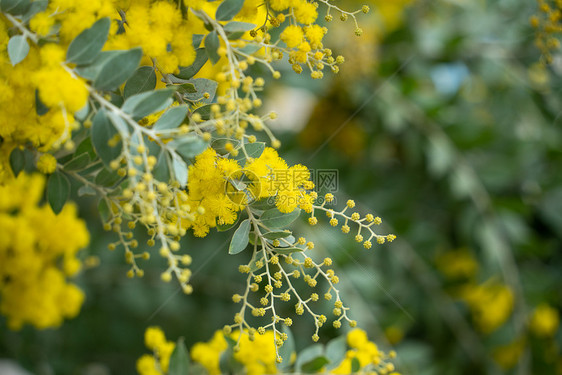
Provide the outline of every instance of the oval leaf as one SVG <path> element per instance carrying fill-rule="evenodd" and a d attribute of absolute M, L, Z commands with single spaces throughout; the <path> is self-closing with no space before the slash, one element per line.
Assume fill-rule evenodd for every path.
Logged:
<path fill-rule="evenodd" d="M 188 111 L 188 107 L 184 105 L 180 105 L 169 109 L 157 120 L 153 127 L 154 130 L 158 130 L 173 129 L 178 127 L 183 121 L 187 115 Z"/>
<path fill-rule="evenodd" d="M 229 248 L 229 254 L 233 255 L 239 253 L 245 249 L 248 244 L 249 240 L 250 222 L 248 218 L 240 223 L 240 225 L 233 235 Z"/>
<path fill-rule="evenodd" d="M 205 38 L 205 49 L 209 58 L 214 65 L 220 58 L 218 54 L 218 49 L 220 45 L 219 39 L 216 31 L 211 31 Z"/>
<path fill-rule="evenodd" d="M 267 239 L 274 240 L 276 239 L 285 238 L 291 235 L 291 232 L 289 231 L 271 231 L 273 232 L 268 232 L 262 235 Z"/>
<path fill-rule="evenodd" d="M 291 254 L 296 252 L 300 252 L 304 251 L 304 249 L 296 247 L 288 247 L 284 248 L 280 247 L 282 248 L 276 248 L 274 249 L 276 253 L 286 255 Z"/>
<path fill-rule="evenodd" d="M 345 357 L 347 349 L 347 345 L 346 336 L 340 336 L 328 342 L 326 346 L 326 357 L 330 359 L 330 363 L 327 367 L 328 370 L 330 370 L 337 367 Z"/>
<path fill-rule="evenodd" d="M 30 5 L 30 0 L 2 0 L 0 3 L 0 9 L 4 12 L 10 13 L 14 15 L 20 15 L 26 12 Z"/>
<path fill-rule="evenodd" d="M 10 61 L 13 66 L 14 66 L 23 60 L 27 55 L 30 49 L 30 47 L 25 36 L 21 35 L 15 35 L 9 39 L 7 49 Z"/>
<path fill-rule="evenodd" d="M 95 178 L 95 183 L 100 186 L 109 187 L 113 186 L 123 177 L 121 177 L 114 171 L 104 168 L 98 172 L 98 173 Z"/>
<path fill-rule="evenodd" d="M 157 79 L 154 68 L 149 66 L 140 66 L 135 72 L 127 81 L 124 88 L 124 97 L 127 98 L 134 95 L 144 92 L 152 90 L 156 87 Z"/>
<path fill-rule="evenodd" d="M 104 64 L 112 57 L 122 53 L 122 51 L 116 50 L 110 51 L 103 51 L 98 54 L 92 63 L 86 66 L 78 66 L 74 69 L 77 74 L 82 77 L 89 80 L 93 80 L 96 78 Z"/>
<path fill-rule="evenodd" d="M 10 166 L 15 177 L 16 176 L 17 177 L 20 172 L 24 169 L 25 165 L 25 152 L 19 148 L 17 147 L 15 148 L 14 148 L 10 154 L 9 160 Z"/>
<path fill-rule="evenodd" d="M 69 45 L 66 58 L 68 62 L 74 63 L 78 65 L 85 65 L 93 62 L 96 57 L 101 50 L 107 39 L 110 27 L 110 20 L 108 16 L 97 21 L 89 28 L 82 31 Z"/>
<path fill-rule="evenodd" d="M 190 365 L 189 356 L 186 346 L 185 346 L 183 338 L 180 338 L 177 342 L 176 346 L 173 351 L 171 355 L 169 364 L 168 375 L 183 375 L 188 374 L 189 369 Z"/>
<path fill-rule="evenodd" d="M 195 60 L 191 66 L 185 67 L 180 67 L 180 72 L 176 76 L 183 79 L 189 79 L 196 75 L 207 61 L 208 57 L 206 52 L 204 48 L 196 48 L 196 55 Z"/>
<path fill-rule="evenodd" d="M 69 196 L 70 192 L 70 184 L 67 178 L 63 173 L 57 171 L 50 175 L 48 180 L 47 187 L 47 199 L 54 213 L 57 214 L 61 211 Z"/>
<path fill-rule="evenodd" d="M 72 171 L 81 170 L 87 167 L 90 161 L 90 157 L 89 157 L 88 153 L 82 153 L 81 155 L 75 156 L 69 161 L 65 164 L 64 165 L 64 169 L 68 171 Z"/>
<path fill-rule="evenodd" d="M 295 363 L 295 369 L 297 372 L 301 371 L 303 366 L 308 363 L 318 358 L 323 356 L 324 349 L 322 344 L 314 344 L 304 349 L 299 353 Z"/>
<path fill-rule="evenodd" d="M 224 0 L 217 9 L 215 17 L 217 21 L 227 21 L 232 19 L 235 15 L 239 13 L 241 9 L 244 4 L 244 0 Z"/>
<path fill-rule="evenodd" d="M 168 146 L 176 151 L 184 160 L 188 161 L 203 152 L 208 147 L 208 143 L 204 141 L 198 136 L 193 135 L 192 137 L 191 135 L 169 142 Z"/>
<path fill-rule="evenodd" d="M 135 48 L 130 50 L 122 51 L 108 58 L 101 68 L 94 80 L 93 85 L 96 88 L 102 90 L 112 90 L 118 87 L 133 75 L 140 62 L 142 55 L 142 50 L 139 48 Z"/>
<path fill-rule="evenodd" d="M 109 145 L 109 141 L 118 133 L 114 126 L 106 114 L 105 110 L 100 110 L 94 117 L 91 129 L 91 136 L 93 145 L 96 152 L 106 166 L 109 166 L 110 162 L 120 156 L 122 151 L 122 143 L 120 140 L 117 145 L 113 147 Z"/>
<path fill-rule="evenodd" d="M 256 25 L 252 23 L 233 21 L 228 23 L 223 27 L 223 28 L 225 32 L 231 33 L 240 32 L 246 32 L 251 30 L 255 28 L 257 26 Z"/>
<path fill-rule="evenodd" d="M 191 101 L 197 101 L 209 104 L 213 101 L 218 85 L 219 84 L 215 81 L 203 78 L 196 78 L 187 81 L 187 83 L 191 83 L 195 86 L 196 92 L 194 93 L 185 93 L 184 98 Z M 205 93 L 209 94 L 208 98 L 203 97 Z"/>
<path fill-rule="evenodd" d="M 273 208 L 264 212 L 261 218 L 262 223 L 267 227 L 271 229 L 277 229 L 286 227 L 298 218 L 301 210 L 297 208 L 290 213 L 284 213 L 280 212 L 277 208 Z"/>
<path fill-rule="evenodd" d="M 182 187 L 186 185 L 188 180 L 188 171 L 187 164 L 179 157 L 175 155 L 173 155 L 172 160 L 172 165 L 175 179 L 179 182 Z"/>
<path fill-rule="evenodd" d="M 265 143 L 263 142 L 256 142 L 254 143 L 249 143 L 244 145 L 244 147 L 248 156 L 248 157 L 253 158 L 255 159 L 260 157 L 263 152 L 265 148 Z M 236 159 L 238 160 L 238 161 L 240 165 L 245 165 L 247 160 L 246 155 L 242 152 L 241 151 Z"/>
<path fill-rule="evenodd" d="M 172 101 L 171 94 L 172 96 L 174 90 L 166 89 L 145 92 L 131 96 L 126 100 L 121 109 L 125 112 L 130 114 L 135 120 L 139 120 L 155 112 L 161 111 L 171 105 Z"/>
<path fill-rule="evenodd" d="M 356 373 L 360 370 L 361 366 L 359 360 L 358 361 L 357 357 L 354 357 L 351 362 L 351 371 L 352 373 Z"/>
<path fill-rule="evenodd" d="M 169 160 L 167 152 L 163 151 L 158 155 L 157 163 L 151 172 L 156 180 L 167 183 L 169 182 L 170 178 Z"/>

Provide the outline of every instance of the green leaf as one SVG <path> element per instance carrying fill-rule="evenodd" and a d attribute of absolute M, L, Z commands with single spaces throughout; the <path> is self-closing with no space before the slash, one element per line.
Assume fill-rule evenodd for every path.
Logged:
<path fill-rule="evenodd" d="M 97 154 L 106 166 L 109 166 L 110 162 L 114 160 L 120 156 L 122 151 L 122 143 L 120 140 L 117 145 L 112 148 L 108 143 L 118 132 L 108 117 L 105 110 L 100 110 L 94 117 L 91 129 L 91 133 L 92 143 Z"/>
<path fill-rule="evenodd" d="M 140 66 L 134 73 L 127 81 L 124 88 L 124 97 L 127 98 L 134 95 L 144 92 L 154 90 L 155 86 L 156 88 L 157 79 L 154 68 L 149 66 Z"/>
<path fill-rule="evenodd" d="M 47 199 L 54 213 L 57 214 L 61 211 L 69 196 L 70 192 L 70 183 L 65 175 L 59 171 L 55 171 L 54 173 L 50 175 L 48 180 L 47 187 Z"/>
<path fill-rule="evenodd" d="M 30 49 L 27 39 L 24 35 L 15 35 L 9 39 L 7 49 L 11 64 L 14 66 L 23 60 L 27 55 Z"/>
<path fill-rule="evenodd" d="M 152 171 L 154 178 L 159 181 L 168 183 L 170 179 L 169 161 L 167 152 L 161 151 L 158 157 L 157 162 Z"/>
<path fill-rule="evenodd" d="M 275 199 L 272 197 L 267 197 L 269 198 L 264 198 L 259 200 L 252 203 L 251 203 L 250 207 L 255 210 L 258 210 L 265 211 L 275 207 Z"/>
<path fill-rule="evenodd" d="M 256 236 L 256 233 L 252 231 L 252 232 L 249 233 L 249 243 L 253 245 L 258 244 L 256 245 L 261 246 L 262 242 L 260 237 Z"/>
<path fill-rule="evenodd" d="M 229 254 L 234 255 L 239 253 L 245 249 L 248 244 L 249 240 L 250 222 L 248 218 L 240 223 L 240 225 L 233 235 L 229 248 Z"/>
<path fill-rule="evenodd" d="M 41 116 L 47 113 L 50 109 L 50 108 L 45 105 L 40 99 L 38 90 L 35 90 L 35 106 L 36 112 L 38 116 Z"/>
<path fill-rule="evenodd" d="M 330 362 L 329 359 L 324 356 L 322 356 L 314 359 L 302 365 L 302 369 L 301 367 L 302 372 L 307 373 L 315 373 L 317 372 Z"/>
<path fill-rule="evenodd" d="M 172 166 L 174 174 L 175 179 L 179 182 L 182 187 L 186 185 L 188 180 L 188 170 L 187 165 L 184 160 L 183 160 L 179 157 L 175 155 L 173 155 L 172 160 Z"/>
<path fill-rule="evenodd" d="M 131 96 L 124 103 L 121 109 L 132 116 L 135 120 L 139 120 L 151 114 L 162 110 L 168 107 L 172 104 L 173 100 L 171 97 L 173 93 L 173 90 L 167 89 L 162 89 L 153 91 L 145 92 Z"/>
<path fill-rule="evenodd" d="M 107 202 L 105 198 L 101 198 L 98 204 L 98 211 L 103 222 L 106 223 L 110 219 L 111 213 L 110 209 Z"/>
<path fill-rule="evenodd" d="M 184 339 L 180 338 L 177 343 L 171 355 L 169 364 L 168 375 L 187 375 L 189 370 L 190 365 L 189 356 L 187 349 L 184 343 Z"/>
<path fill-rule="evenodd" d="M 342 336 L 335 338 L 328 342 L 326 346 L 326 357 L 330 359 L 330 363 L 327 367 L 328 370 L 330 370 L 337 367 L 346 356 L 347 346 L 346 336 L 342 334 Z"/>
<path fill-rule="evenodd" d="M 295 352 L 295 344 L 293 336 L 289 327 L 283 325 L 282 330 L 283 333 L 287 334 L 287 339 L 282 346 L 278 349 L 279 355 L 282 359 L 281 363 L 277 364 L 277 368 L 281 370 L 285 370 L 289 368 L 291 364 L 290 362 L 292 354 Z"/>
<path fill-rule="evenodd" d="M 133 75 L 140 62 L 142 55 L 142 49 L 138 48 L 135 48 L 130 50 L 122 51 L 108 58 L 93 81 L 93 86 L 100 90 L 112 90 L 118 87 Z"/>
<path fill-rule="evenodd" d="M 216 229 L 217 227 L 217 231 L 222 232 L 227 231 L 233 228 L 238 223 L 239 215 L 236 220 L 233 223 L 229 224 L 217 224 Z"/>
<path fill-rule="evenodd" d="M 303 366 L 308 363 L 314 361 L 315 359 L 323 357 L 324 349 L 322 344 L 314 344 L 304 349 L 299 353 L 295 363 L 295 370 L 298 372 L 303 371 Z"/>
<path fill-rule="evenodd" d="M 30 0 L 2 0 L 0 3 L 0 9 L 4 12 L 9 13 L 15 15 L 20 15 L 26 12 L 30 5 Z"/>
<path fill-rule="evenodd" d="M 223 28 L 225 32 L 230 33 L 246 32 L 251 30 L 255 28 L 257 26 L 256 25 L 252 23 L 233 21 L 228 23 L 223 27 Z"/>
<path fill-rule="evenodd" d="M 184 94 L 189 93 L 187 94 L 195 93 L 198 91 L 192 83 L 184 83 L 176 86 L 172 86 L 181 94 Z"/>
<path fill-rule="evenodd" d="M 294 236 L 290 235 L 288 236 L 280 239 L 280 243 L 279 247 L 283 248 L 298 247 L 294 244 L 296 240 Z"/>
<path fill-rule="evenodd" d="M 205 35 L 203 34 L 193 34 L 192 40 L 192 44 L 194 48 L 199 48 L 203 40 Z"/>
<path fill-rule="evenodd" d="M 94 150 L 91 137 L 87 137 L 79 144 L 74 154 L 75 158 L 76 157 L 84 153 L 87 153 L 92 160 L 96 158 L 96 154 Z"/>
<path fill-rule="evenodd" d="M 351 373 L 357 373 L 360 369 L 361 368 L 359 360 L 355 357 L 354 357 L 351 362 Z"/>
<path fill-rule="evenodd" d="M 201 117 L 202 120 L 209 120 L 211 115 L 211 105 L 205 105 L 195 109 L 193 112 L 193 114 L 198 113 Z"/>
<path fill-rule="evenodd" d="M 27 24 L 31 18 L 37 14 L 46 10 L 48 6 L 48 0 L 35 0 L 30 4 L 29 8 L 22 17 L 22 23 Z"/>
<path fill-rule="evenodd" d="M 97 76 L 101 70 L 103 66 L 109 59 L 122 53 L 123 51 L 113 50 L 111 51 L 103 51 L 99 53 L 91 64 L 86 66 L 79 66 L 74 69 L 77 74 L 82 77 L 89 80 L 94 80 Z"/>
<path fill-rule="evenodd" d="M 187 115 L 188 111 L 188 107 L 185 105 L 181 105 L 172 107 L 165 112 L 156 122 L 153 127 L 153 130 L 160 130 L 173 129 L 178 127 L 183 122 Z"/>
<path fill-rule="evenodd" d="M 65 164 L 64 165 L 64 169 L 68 171 L 72 171 L 81 170 L 85 168 L 89 165 L 90 161 L 90 157 L 89 157 L 88 153 L 82 153 L 81 155 L 75 156 L 69 161 Z"/>
<path fill-rule="evenodd" d="M 297 208 L 290 213 L 284 213 L 280 212 L 277 208 L 273 208 L 264 212 L 260 219 L 262 223 L 267 227 L 271 229 L 285 228 L 299 217 L 301 209 Z"/>
<path fill-rule="evenodd" d="M 304 249 L 296 247 L 285 247 L 287 248 L 279 247 L 281 248 L 276 248 L 274 249 L 276 253 L 286 255 L 291 254 L 296 252 L 300 252 L 304 251 Z"/>
<path fill-rule="evenodd" d="M 217 138 L 219 139 L 214 139 L 211 143 L 211 147 L 218 153 L 221 155 L 225 155 L 229 153 L 226 149 L 226 144 L 228 143 L 232 143 L 233 147 L 237 148 L 239 144 L 239 141 L 228 138 Z"/>
<path fill-rule="evenodd" d="M 263 142 L 256 142 L 254 143 L 249 143 L 244 145 L 245 150 L 248 155 L 248 157 L 253 158 L 255 159 L 260 157 L 263 152 L 265 148 L 265 143 Z M 239 164 L 243 166 L 246 164 L 246 159 L 247 161 L 246 155 L 241 151 L 236 159 L 238 160 Z"/>
<path fill-rule="evenodd" d="M 107 113 L 107 114 L 111 122 L 122 138 L 128 138 L 130 134 L 128 125 L 122 117 L 116 113 L 112 111 L 111 111 Z"/>
<path fill-rule="evenodd" d="M 168 146 L 173 149 L 186 161 L 188 161 L 203 152 L 208 147 L 208 143 L 202 140 L 199 136 L 193 135 L 189 135 L 178 139 L 177 139 L 168 143 Z"/>
<path fill-rule="evenodd" d="M 218 7 L 216 12 L 215 17 L 217 21 L 227 21 L 232 19 L 235 15 L 239 13 L 242 8 L 244 4 L 244 0 L 224 0 Z"/>
<path fill-rule="evenodd" d="M 90 106 L 88 102 L 86 102 L 86 103 L 79 111 L 75 112 L 74 116 L 75 118 L 76 119 L 83 122 L 84 121 L 87 119 L 88 115 L 90 112 Z"/>
<path fill-rule="evenodd" d="M 96 190 L 92 187 L 88 185 L 84 185 L 79 188 L 77 193 L 79 197 L 90 195 L 94 196 L 97 194 Z"/>
<path fill-rule="evenodd" d="M 73 39 L 68 48 L 66 57 L 67 62 L 74 63 L 78 65 L 87 65 L 94 61 L 95 57 L 98 55 L 106 41 L 108 36 L 111 22 L 108 16 L 100 19 L 94 23 L 91 27 L 84 30 L 77 36 Z"/>
<path fill-rule="evenodd" d="M 205 49 L 209 58 L 214 65 L 220 58 L 218 54 L 218 49 L 220 45 L 219 39 L 216 31 L 211 31 L 205 38 Z"/>
<path fill-rule="evenodd" d="M 263 233 L 263 237 L 267 239 L 272 240 L 289 237 L 291 234 L 291 232 L 289 231 L 271 231 L 273 232 L 268 232 L 264 234 Z"/>
<path fill-rule="evenodd" d="M 98 173 L 95 178 L 95 183 L 98 185 L 106 187 L 111 187 L 115 185 L 122 177 L 121 177 L 114 171 L 104 168 L 98 172 Z"/>
<path fill-rule="evenodd" d="M 197 92 L 195 93 L 188 93 L 184 94 L 184 99 L 191 101 L 196 101 L 206 103 L 210 103 L 213 101 L 218 85 L 219 84 L 215 81 L 203 78 L 196 78 L 194 79 L 190 79 L 185 83 L 191 83 L 194 85 Z M 204 98 L 205 93 L 209 93 L 209 98 Z"/>
<path fill-rule="evenodd" d="M 21 171 L 25 168 L 25 152 L 19 148 L 17 147 L 15 148 L 14 148 L 10 154 L 9 160 L 10 166 L 15 177 L 16 176 L 17 177 Z"/>
<path fill-rule="evenodd" d="M 189 79 L 196 75 L 208 60 L 207 51 L 203 48 L 196 48 L 196 56 L 193 64 L 187 67 L 180 67 L 180 72 L 176 76 L 183 79 Z"/>

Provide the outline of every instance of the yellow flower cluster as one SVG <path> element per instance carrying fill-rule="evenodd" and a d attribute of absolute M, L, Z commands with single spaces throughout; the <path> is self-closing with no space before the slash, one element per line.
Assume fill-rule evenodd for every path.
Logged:
<path fill-rule="evenodd" d="M 562 0 L 537 0 L 539 14 L 532 16 L 530 19 L 531 26 L 536 29 L 535 43 L 541 51 L 546 62 L 549 63 L 552 61 L 551 51 L 556 50 L 560 48 L 560 42 L 557 35 L 558 34 L 562 33 Z"/>
<path fill-rule="evenodd" d="M 188 196 L 187 204 L 192 208 L 197 208 L 199 215 L 195 216 L 193 221 L 186 220 L 181 223 L 187 228 L 192 227 L 195 235 L 201 237 L 206 236 L 210 229 L 219 224 L 233 224 L 237 217 L 237 212 L 252 201 L 264 198 L 275 197 L 276 205 L 280 211 L 286 213 L 291 212 L 299 206 L 306 210 L 312 209 L 312 196 L 305 190 L 313 187 L 308 169 L 301 165 L 289 167 L 273 148 L 265 148 L 260 157 L 246 163 L 243 169 L 237 161 L 219 156 L 214 149 L 210 148 L 197 156 L 194 164 L 189 167 Z"/>
<path fill-rule="evenodd" d="M 240 350 L 234 353 L 234 359 L 240 363 L 244 368 L 244 372 L 249 375 L 272 374 L 277 373 L 275 360 L 276 356 L 272 331 L 267 331 L 262 335 L 258 335 L 254 336 L 254 340 L 250 341 L 247 335 L 242 335 L 239 346 Z M 191 357 L 194 361 L 199 363 L 207 370 L 210 375 L 217 375 L 221 373 L 219 366 L 219 361 L 221 353 L 227 349 L 228 345 L 222 330 L 216 331 L 212 339 L 208 342 L 200 342 L 193 345 L 191 352 Z M 234 331 L 229 335 L 233 340 L 237 340 L 239 336 L 239 331 Z"/>
<path fill-rule="evenodd" d="M 279 26 L 288 18 L 292 18 L 292 23 L 284 28 L 280 35 L 280 40 L 284 42 L 288 49 L 289 61 L 292 65 L 293 70 L 300 74 L 303 70 L 302 65 L 308 66 L 311 71 L 311 77 L 316 79 L 324 77 L 322 71 L 325 66 L 330 66 L 333 72 L 337 73 L 340 69 L 336 64 L 343 63 L 343 58 L 339 56 L 337 60 L 332 55 L 331 50 L 323 48 L 322 40 L 329 29 L 316 24 L 318 16 L 317 4 L 303 0 L 274 0 L 269 3 L 271 10 L 277 13 L 275 15 L 271 14 L 269 20 L 272 26 Z M 274 60 L 282 55 L 275 51 L 272 56 Z M 257 39 L 261 41 L 262 36 L 258 34 Z M 267 42 L 268 34 L 265 34 L 265 38 Z"/>
<path fill-rule="evenodd" d="M 153 355 L 145 354 L 138 359 L 136 364 L 137 370 L 140 375 L 162 375 L 168 373 L 170 358 L 175 348 L 175 343 L 171 341 L 167 341 L 163 332 L 160 327 L 148 327 L 145 332 L 145 346 L 149 349 L 153 351 Z"/>
<path fill-rule="evenodd" d="M 505 323 L 510 316 L 513 308 L 514 300 L 513 292 L 508 286 L 499 282 L 493 280 L 489 280 L 481 284 L 469 284 L 464 287 L 460 297 L 469 305 L 475 325 L 484 333 L 491 333 Z"/>
<path fill-rule="evenodd" d="M 9 62 L 7 52 L 7 28 L 8 24 L 0 19 L 0 135 L 4 140 L 3 149 L 7 144 L 22 145 L 30 142 L 36 147 L 44 151 L 60 145 L 68 136 L 68 131 L 74 122 L 71 112 L 79 109 L 86 103 L 87 93 L 82 84 L 59 67 L 54 66 L 51 59 L 53 50 L 59 48 L 49 44 L 40 49 L 32 45 L 27 58 L 15 66 Z M 53 107 L 40 117 L 36 112 L 35 104 L 36 100 L 36 90 L 38 90 L 40 99 Z"/>
<path fill-rule="evenodd" d="M 467 249 L 458 249 L 460 250 L 449 251 L 439 255 L 436 260 L 436 265 L 439 271 L 446 277 L 453 280 L 473 278 L 478 270 L 478 264 L 472 253 Z"/>
<path fill-rule="evenodd" d="M 350 348 L 346 353 L 346 356 L 339 366 L 332 370 L 331 373 L 336 374 L 348 374 L 352 373 L 352 362 L 356 359 L 359 363 L 360 369 L 364 369 L 373 370 L 377 373 L 383 375 L 387 374 L 392 375 L 399 375 L 399 373 L 394 371 L 395 366 L 387 360 L 395 357 L 395 353 L 391 352 L 387 354 L 379 350 L 376 344 L 368 340 L 366 332 L 358 328 L 350 331 L 347 335 L 347 343 Z"/>
<path fill-rule="evenodd" d="M 387 354 L 379 350 L 376 344 L 368 340 L 366 332 L 360 329 L 354 329 L 347 334 L 347 342 L 350 349 L 346 352 L 346 356 L 340 365 L 328 373 L 335 374 L 347 374 L 351 373 L 353 358 L 357 359 L 362 370 L 376 371 L 380 374 L 399 375 L 394 369 L 394 365 L 388 361 L 396 355 L 393 351 Z M 254 341 L 250 341 L 248 335 L 240 336 L 238 331 L 234 331 L 228 336 L 234 340 L 241 336 L 240 350 L 234 353 L 234 359 L 243 365 L 243 371 L 249 375 L 273 374 L 277 372 L 275 359 L 276 355 L 273 340 L 273 331 L 267 330 L 263 334 L 255 336 Z M 223 331 L 216 331 L 211 341 L 197 343 L 192 347 L 191 354 L 193 361 L 200 363 L 212 375 L 220 375 L 219 361 L 221 353 L 228 347 Z"/>
<path fill-rule="evenodd" d="M 30 29 L 41 36 L 47 36 L 56 31 L 60 38 L 60 45 L 67 45 L 83 30 L 90 27 L 96 20 L 106 17 L 116 17 L 116 5 L 125 6 L 129 1 L 123 0 L 119 1 L 111 0 L 94 0 L 85 2 L 78 0 L 50 0 L 47 9 L 43 12 L 37 13 L 30 21 Z M 116 23 L 112 29 L 117 30 Z"/>
<path fill-rule="evenodd" d="M 529 324 L 531 332 L 537 336 L 542 337 L 554 337 L 559 327 L 560 319 L 558 310 L 547 304 L 543 303 L 538 306 L 533 312 Z"/>
<path fill-rule="evenodd" d="M 190 66 L 195 58 L 195 51 L 191 42 L 194 29 L 193 23 L 182 17 L 181 11 L 177 5 L 163 1 L 153 2 L 149 0 L 130 1 L 130 5 L 123 9 L 127 22 L 123 24 L 125 32 L 111 36 L 106 47 L 107 49 L 128 49 L 138 46 L 142 47 L 144 53 L 148 56 L 155 59 L 158 67 L 163 73 L 173 73 L 179 71 L 178 66 Z M 151 63 L 149 58 L 147 62 Z"/>
<path fill-rule="evenodd" d="M 81 269 L 81 262 L 76 257 L 78 250 L 86 246 L 90 240 L 84 221 L 77 219 L 77 211 L 75 205 L 66 205 L 58 215 L 54 214 L 48 205 L 37 206 L 43 195 L 45 179 L 41 174 L 27 175 L 23 173 L 0 188 L 0 223 L 3 233 L 0 240 L 0 312 L 7 317 L 10 328 L 18 329 L 24 324 L 29 323 L 40 329 L 59 326 L 65 318 L 72 318 L 77 315 L 84 300 L 84 293 L 73 284 L 67 282 L 67 278 L 76 274 Z"/>

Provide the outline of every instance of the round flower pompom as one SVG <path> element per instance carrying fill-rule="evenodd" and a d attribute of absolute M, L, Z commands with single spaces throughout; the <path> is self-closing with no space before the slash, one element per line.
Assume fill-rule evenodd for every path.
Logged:
<path fill-rule="evenodd" d="M 50 154 L 46 153 L 42 155 L 41 155 L 38 161 L 37 162 L 37 168 L 41 173 L 46 174 L 52 174 L 56 169 L 57 161 L 55 157 Z"/>

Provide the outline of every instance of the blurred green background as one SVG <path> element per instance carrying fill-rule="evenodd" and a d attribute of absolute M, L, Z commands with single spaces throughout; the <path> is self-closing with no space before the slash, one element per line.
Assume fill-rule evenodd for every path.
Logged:
<path fill-rule="evenodd" d="M 548 303 L 558 315 L 562 305 L 562 115 L 561 95 L 562 55 L 554 52 L 552 65 L 543 66 L 529 17 L 539 12 L 535 0 L 466 1 L 462 0 L 414 1 L 371 1 L 372 14 L 359 19 L 365 35 L 356 38 L 351 24 L 333 20 L 327 43 L 347 60 L 338 76 L 327 74 L 321 82 L 286 71 L 281 82 L 269 86 L 264 102 L 281 113 L 273 128 L 284 143 L 281 152 L 290 164 L 302 163 L 315 170 L 338 170 L 337 206 L 341 208 L 347 199 L 354 198 L 362 215 L 371 212 L 384 218 L 381 232 L 397 234 L 397 241 L 366 250 L 323 220 L 321 227 L 310 228 L 303 220 L 293 228 L 316 242 L 315 253 L 318 259 L 328 255 L 334 259 L 346 301 L 353 309 L 351 315 L 381 347 L 398 351 L 397 368 L 404 374 L 562 374 L 562 329 L 540 335 L 531 322 L 536 306 Z M 36 331 L 28 327 L 19 332 L 11 332 L 0 318 L 0 358 L 10 358 L 37 374 L 134 374 L 135 359 L 145 352 L 142 333 L 148 325 L 160 325 L 171 340 L 184 335 L 188 344 L 208 340 L 214 331 L 231 321 L 236 309 L 230 295 L 243 289 L 243 278 L 236 272 L 245 255 L 226 256 L 230 231 L 198 239 L 188 236 L 181 244 L 193 255 L 193 296 L 184 296 L 177 285 L 160 282 L 161 266 L 156 258 L 146 263 L 144 279 L 126 279 L 127 266 L 120 251 L 108 252 L 107 245 L 114 238 L 100 227 L 95 201 L 81 200 L 80 213 L 87 220 L 93 239 L 84 256 L 98 255 L 102 265 L 82 272 L 77 282 L 88 295 L 80 316 L 56 330 Z M 311 322 L 296 318 L 293 330 L 300 348 L 310 344 Z M 328 328 L 320 338 L 325 342 L 337 332 Z M 481 321 L 497 317 L 486 327 Z M 346 7 L 358 5 L 348 0 Z"/>

